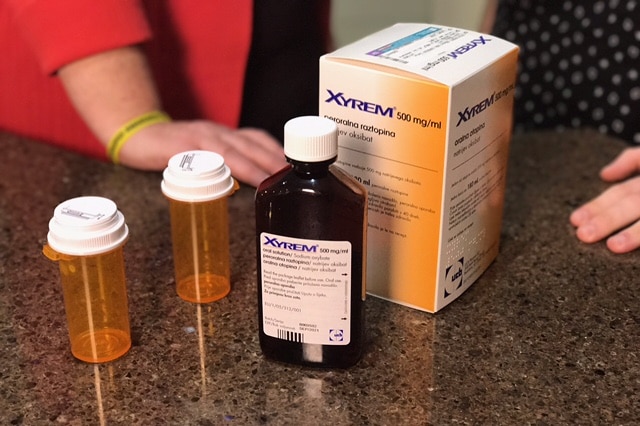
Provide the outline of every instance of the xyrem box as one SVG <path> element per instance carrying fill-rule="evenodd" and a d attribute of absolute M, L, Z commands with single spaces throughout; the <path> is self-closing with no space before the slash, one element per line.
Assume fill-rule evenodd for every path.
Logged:
<path fill-rule="evenodd" d="M 427 312 L 436 312 L 454 300 L 475 282 L 497 256 L 499 249 L 509 146 L 512 132 L 512 111 L 518 52 L 517 46 L 499 38 L 467 30 L 428 24 L 397 24 L 321 57 L 319 115 L 335 120 L 339 127 L 339 152 L 337 164 L 366 186 L 369 192 L 367 276 L 367 293 Z"/>

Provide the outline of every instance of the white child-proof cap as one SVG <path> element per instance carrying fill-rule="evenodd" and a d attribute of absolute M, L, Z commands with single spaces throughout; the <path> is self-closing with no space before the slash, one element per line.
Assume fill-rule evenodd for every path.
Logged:
<path fill-rule="evenodd" d="M 84 196 L 67 200 L 56 207 L 52 218 L 49 223 L 49 231 L 47 238 L 49 246 L 57 252 L 70 255 L 92 255 L 107 252 L 123 244 L 128 236 L 128 229 L 124 217 L 114 202 L 106 198 L 93 196 Z"/>
<path fill-rule="evenodd" d="M 226 165 L 222 156 L 216 153 L 208 151 L 189 151 L 174 155 L 169 161 L 167 167 L 164 171 L 161 186 L 162 192 L 169 198 L 180 201 L 191 202 L 210 201 L 228 195 L 234 191 L 235 183 L 230 170 Z"/>
<path fill-rule="evenodd" d="M 294 160 L 306 162 L 319 162 L 329 160 L 337 156 L 338 148 L 338 129 L 337 125 L 334 121 L 327 118 L 316 116 L 302 116 L 289 120 L 284 127 L 284 152 L 287 157 Z"/>

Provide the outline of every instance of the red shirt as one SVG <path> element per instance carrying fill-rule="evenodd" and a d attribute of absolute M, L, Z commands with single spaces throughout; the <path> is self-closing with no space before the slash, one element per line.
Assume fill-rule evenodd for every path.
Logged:
<path fill-rule="evenodd" d="M 236 126 L 240 116 L 245 69 L 250 48 L 252 25 L 252 0 L 98 0 L 0 0 L 0 129 L 27 136 L 96 157 L 106 158 L 105 149 L 92 134 L 75 111 L 55 74 L 60 67 L 77 59 L 106 50 L 143 42 L 167 112 L 176 119 L 204 117 L 229 126 Z"/>

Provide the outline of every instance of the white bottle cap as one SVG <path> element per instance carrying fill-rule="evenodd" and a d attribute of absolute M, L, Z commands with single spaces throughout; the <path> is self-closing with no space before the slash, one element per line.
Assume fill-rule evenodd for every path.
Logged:
<path fill-rule="evenodd" d="M 329 160 L 337 156 L 338 148 L 338 129 L 336 123 L 332 120 L 317 116 L 304 116 L 290 119 L 284 126 L 284 152 L 287 157 L 294 160 L 306 162 L 319 162 Z"/>
<path fill-rule="evenodd" d="M 53 217 L 49 223 L 49 231 L 47 238 L 49 246 L 57 252 L 70 255 L 92 255 L 107 252 L 123 244 L 128 236 L 128 229 L 123 216 L 114 202 L 106 198 L 91 196 L 72 198 L 60 204 L 55 208 Z"/>
<path fill-rule="evenodd" d="M 189 151 L 174 155 L 169 161 L 167 167 L 163 173 L 163 180 L 161 184 L 162 191 L 167 197 L 178 201 L 193 202 L 210 201 L 227 195 L 233 192 L 235 183 L 230 170 L 225 164 L 223 157 L 216 153 L 208 151 Z"/>

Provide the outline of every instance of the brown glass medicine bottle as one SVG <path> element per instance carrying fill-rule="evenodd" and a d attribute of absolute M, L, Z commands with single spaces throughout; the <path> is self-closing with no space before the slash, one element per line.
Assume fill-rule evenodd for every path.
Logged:
<path fill-rule="evenodd" d="M 284 147 L 289 166 L 262 182 L 257 189 L 255 201 L 258 281 L 259 338 L 262 351 L 268 358 L 285 362 L 323 367 L 349 367 L 361 358 L 365 339 L 364 320 L 367 207 L 367 194 L 365 188 L 352 177 L 333 164 L 337 156 L 337 126 L 332 120 L 314 116 L 306 116 L 293 119 L 286 123 Z"/>

